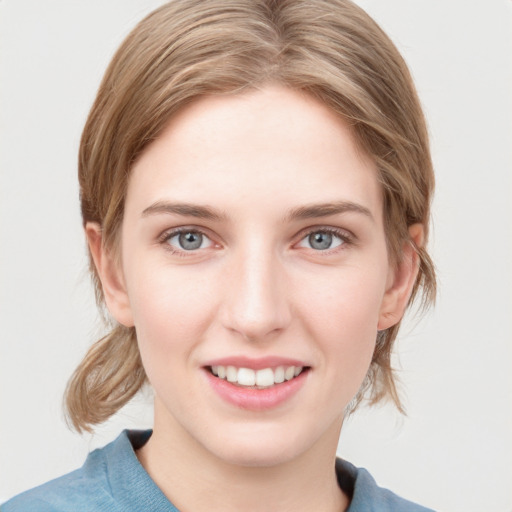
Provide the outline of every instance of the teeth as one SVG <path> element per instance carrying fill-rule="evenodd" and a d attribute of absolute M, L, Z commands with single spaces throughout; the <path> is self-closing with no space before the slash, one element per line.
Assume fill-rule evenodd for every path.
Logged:
<path fill-rule="evenodd" d="M 238 371 L 237 379 L 239 384 L 245 386 L 254 386 L 256 382 L 256 375 L 254 370 L 245 368 L 240 368 Z"/>
<path fill-rule="evenodd" d="M 228 366 L 226 370 L 226 377 L 228 381 L 233 383 L 236 382 L 237 382 L 237 369 L 233 366 Z"/>
<path fill-rule="evenodd" d="M 274 372 L 274 382 L 277 383 L 275 384 L 284 382 L 285 378 L 285 370 L 283 366 L 280 366 L 276 368 Z"/>
<path fill-rule="evenodd" d="M 268 368 L 266 369 L 258 370 L 256 373 L 256 385 L 259 386 L 265 387 L 272 386 L 274 383 L 274 373 L 272 369 Z"/>
<path fill-rule="evenodd" d="M 303 367 L 299 366 L 289 366 L 287 367 L 281 366 L 274 368 L 267 368 L 259 370 L 255 370 L 247 368 L 237 368 L 233 366 L 227 366 L 217 365 L 211 367 L 212 373 L 221 379 L 225 379 L 229 382 L 237 384 L 241 386 L 250 387 L 266 388 L 278 384 L 288 381 L 299 375 L 303 371 Z"/>
<path fill-rule="evenodd" d="M 285 380 L 290 380 L 294 377 L 295 373 L 295 367 L 291 366 L 293 367 L 287 367 L 285 371 Z M 220 370 L 220 367 L 219 368 Z M 219 375 L 220 377 L 220 374 Z"/>

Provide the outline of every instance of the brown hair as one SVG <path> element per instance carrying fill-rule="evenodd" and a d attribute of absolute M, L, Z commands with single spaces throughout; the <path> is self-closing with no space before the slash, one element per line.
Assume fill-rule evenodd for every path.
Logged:
<path fill-rule="evenodd" d="M 115 251 L 122 221 L 125 195 L 132 165 L 149 143 L 157 138 L 172 116 L 181 108 L 205 94 L 233 94 L 273 82 L 305 92 L 322 102 L 348 122 L 361 149 L 373 158 L 378 168 L 384 196 L 384 215 L 390 256 L 396 261 L 400 260 L 402 244 L 409 239 L 408 226 L 422 222 L 427 237 L 434 180 L 425 122 L 413 83 L 405 63 L 391 41 L 365 12 L 348 0 L 175 0 L 159 8 L 140 22 L 119 48 L 106 72 L 83 132 L 79 155 L 79 175 L 83 223 L 94 222 L 101 226 L 104 248 Z M 140 389 L 146 378 L 140 357 L 134 328 L 113 324 L 110 333 L 92 347 L 70 380 L 66 394 L 66 405 L 71 423 L 79 431 L 106 420 L 128 401 Z M 372 363 L 365 381 L 355 400 L 356 406 L 365 395 L 373 404 L 388 395 L 401 410 L 390 361 L 391 351 L 400 326 L 396 325 L 378 334 Z M 434 299 L 435 279 L 433 265 L 425 249 L 416 246 L 420 263 L 411 301 L 422 291 L 424 306 Z M 103 295 L 97 272 L 91 259 L 90 268 L 95 285 L 98 304 L 103 309 Z"/>

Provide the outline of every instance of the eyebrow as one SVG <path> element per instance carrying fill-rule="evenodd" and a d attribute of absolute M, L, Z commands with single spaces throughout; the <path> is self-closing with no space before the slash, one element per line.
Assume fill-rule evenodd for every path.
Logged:
<path fill-rule="evenodd" d="M 225 214 L 210 207 L 188 203 L 174 203 L 163 201 L 157 201 L 145 209 L 142 213 L 142 217 L 146 217 L 150 215 L 159 214 L 175 214 L 183 216 L 188 216 L 215 221 L 225 220 L 227 217 Z"/>
<path fill-rule="evenodd" d="M 336 201 L 326 203 L 307 205 L 292 209 L 286 217 L 287 221 L 311 219 L 352 212 L 361 214 L 373 220 L 375 220 L 370 210 L 366 207 L 350 201 Z"/>
<path fill-rule="evenodd" d="M 332 202 L 301 206 L 290 210 L 285 217 L 285 221 L 308 220 L 306 219 L 318 218 L 350 212 L 358 213 L 374 220 L 372 213 L 369 209 L 359 204 L 349 201 L 336 201 Z M 173 214 L 215 221 L 223 221 L 227 219 L 227 215 L 225 213 L 210 207 L 191 203 L 177 203 L 162 201 L 157 201 L 145 209 L 142 213 L 142 217 L 145 217 L 156 214 Z"/>

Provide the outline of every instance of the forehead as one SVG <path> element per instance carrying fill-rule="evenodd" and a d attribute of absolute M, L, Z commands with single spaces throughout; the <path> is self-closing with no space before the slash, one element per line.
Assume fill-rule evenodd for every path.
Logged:
<path fill-rule="evenodd" d="M 223 208 L 253 204 L 261 208 L 294 207 L 309 203 L 348 200 L 362 204 L 378 216 L 381 209 L 380 188 L 374 163 L 358 149 L 350 129 L 342 119 L 321 103 L 302 93 L 275 86 L 238 95 L 204 97 L 184 109 L 172 119 L 161 135 L 144 152 L 134 166 L 129 186 L 127 204 L 137 200 L 137 207 L 142 209 L 152 202 L 169 199 L 180 201 L 208 203 L 215 202 L 222 203 Z"/>

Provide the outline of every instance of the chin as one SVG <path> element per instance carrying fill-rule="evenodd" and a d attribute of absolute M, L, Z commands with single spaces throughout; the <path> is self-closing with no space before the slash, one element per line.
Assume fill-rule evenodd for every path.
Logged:
<path fill-rule="evenodd" d="M 301 435 L 297 432 L 290 434 L 289 430 L 278 432 L 268 429 L 264 432 L 259 432 L 255 429 L 248 429 L 244 432 L 230 433 L 221 437 L 216 443 L 206 447 L 213 455 L 229 464 L 244 467 L 273 467 L 288 463 L 296 459 L 315 444 L 313 439 L 309 440 L 310 436 Z"/>
<path fill-rule="evenodd" d="M 279 447 L 266 446 L 263 450 L 259 444 L 256 446 L 249 447 L 245 446 L 234 446 L 235 449 L 225 450 L 219 454 L 222 459 L 229 464 L 242 467 L 251 467 L 255 468 L 262 467 L 273 467 L 288 463 L 295 459 L 299 454 L 295 449 Z"/>

